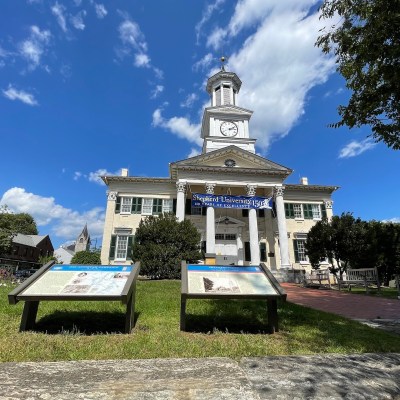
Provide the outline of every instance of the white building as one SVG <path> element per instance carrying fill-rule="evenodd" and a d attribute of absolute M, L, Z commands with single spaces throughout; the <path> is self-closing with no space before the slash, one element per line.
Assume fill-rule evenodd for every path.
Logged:
<path fill-rule="evenodd" d="M 203 249 L 210 261 L 215 253 L 216 263 L 220 265 L 238 264 L 243 265 L 266 263 L 272 271 L 311 267 L 304 251 L 304 244 L 308 230 L 325 215 L 330 218 L 332 214 L 332 195 L 337 186 L 308 185 L 308 179 L 303 177 L 300 184 L 284 184 L 285 179 L 291 174 L 292 170 L 255 154 L 255 139 L 251 139 L 249 123 L 253 112 L 235 105 L 241 82 L 236 73 L 228 72 L 223 69 L 208 79 L 206 88 L 211 98 L 211 106 L 205 109 L 202 122 L 201 135 L 203 142 L 202 155 L 171 163 L 169 178 L 149 178 L 129 176 L 127 169 L 123 169 L 121 176 L 107 176 L 101 177 L 109 188 L 101 257 L 103 264 L 130 264 L 130 249 L 140 220 L 147 215 L 158 215 L 164 212 L 174 212 L 179 220 L 190 219 L 201 233 Z M 273 198 L 273 209 L 252 209 L 197 207 L 191 203 L 194 194 L 222 195 Z"/>

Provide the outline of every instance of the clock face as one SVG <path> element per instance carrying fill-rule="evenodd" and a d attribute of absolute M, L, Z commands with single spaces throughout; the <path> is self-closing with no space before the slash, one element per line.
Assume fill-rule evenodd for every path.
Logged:
<path fill-rule="evenodd" d="M 220 129 L 221 133 L 225 136 L 232 137 L 238 134 L 238 128 L 237 126 L 234 122 L 230 121 L 226 121 L 221 124 Z"/>

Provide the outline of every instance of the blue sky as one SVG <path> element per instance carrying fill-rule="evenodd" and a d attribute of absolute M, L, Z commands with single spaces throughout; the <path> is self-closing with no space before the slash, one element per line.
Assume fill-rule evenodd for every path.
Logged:
<path fill-rule="evenodd" d="M 119 173 L 121 168 L 129 168 L 130 175 L 168 177 L 168 164 L 200 152 L 200 123 L 203 110 L 210 102 L 204 88 L 207 77 L 217 70 L 221 53 L 229 57 L 227 69 L 236 72 L 243 82 L 237 105 L 254 111 L 250 124 L 251 136 L 258 139 L 257 153 L 295 170 L 286 183 L 298 183 L 302 176 L 308 177 L 310 184 L 336 185 L 342 187 L 334 195 L 334 214 L 349 211 L 364 219 L 400 221 L 400 213 L 397 205 L 400 192 L 398 173 L 400 169 L 399 153 L 368 139 L 369 129 L 330 129 L 327 124 L 338 120 L 336 109 L 339 104 L 346 104 L 349 95 L 341 77 L 335 73 L 334 61 L 314 47 L 318 31 L 326 23 L 318 19 L 317 2 L 312 0 L 208 0 L 131 0 L 5 0 L 0 3 L 0 141 L 2 150 L 0 160 L 0 204 L 6 204 L 15 212 L 29 212 L 35 217 L 41 234 L 49 234 L 55 247 L 76 237 L 87 222 L 92 237 L 100 244 L 106 203 L 106 186 L 99 180 L 98 175 Z"/>

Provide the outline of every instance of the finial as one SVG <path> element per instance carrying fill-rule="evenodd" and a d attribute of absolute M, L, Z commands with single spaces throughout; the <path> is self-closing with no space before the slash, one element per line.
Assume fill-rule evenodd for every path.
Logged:
<path fill-rule="evenodd" d="M 221 62 L 221 71 L 225 71 L 225 67 L 224 63 L 228 60 L 227 59 L 225 56 L 221 56 L 220 60 Z"/>

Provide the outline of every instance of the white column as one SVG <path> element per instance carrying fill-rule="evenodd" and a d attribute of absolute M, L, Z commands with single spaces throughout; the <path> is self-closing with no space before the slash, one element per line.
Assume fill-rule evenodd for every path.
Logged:
<path fill-rule="evenodd" d="M 278 225 L 279 239 L 279 243 L 281 263 L 281 268 L 289 268 L 290 266 L 289 250 L 288 241 L 284 203 L 283 199 L 284 187 L 280 186 L 275 186 L 274 190 L 275 194 L 275 198 L 277 218 Z"/>
<path fill-rule="evenodd" d="M 207 207 L 206 222 L 206 254 L 215 254 L 215 212 L 213 207 Z M 214 189 L 216 185 L 211 183 L 206 183 L 206 194 L 214 194 Z"/>
<path fill-rule="evenodd" d="M 242 228 L 240 227 L 238 228 L 237 241 L 237 250 L 238 260 L 237 264 L 239 265 L 243 265 L 244 264 L 243 249 L 242 232 Z"/>
<path fill-rule="evenodd" d="M 259 244 L 258 231 L 257 214 L 256 209 L 249 209 L 249 227 L 250 245 L 251 261 L 251 265 L 260 265 L 260 257 Z M 255 196 L 256 192 L 256 185 L 247 185 L 247 196 Z"/>
<path fill-rule="evenodd" d="M 176 183 L 177 191 L 177 199 L 176 216 L 179 222 L 183 221 L 185 217 L 185 200 L 186 182 L 178 182 Z"/>

